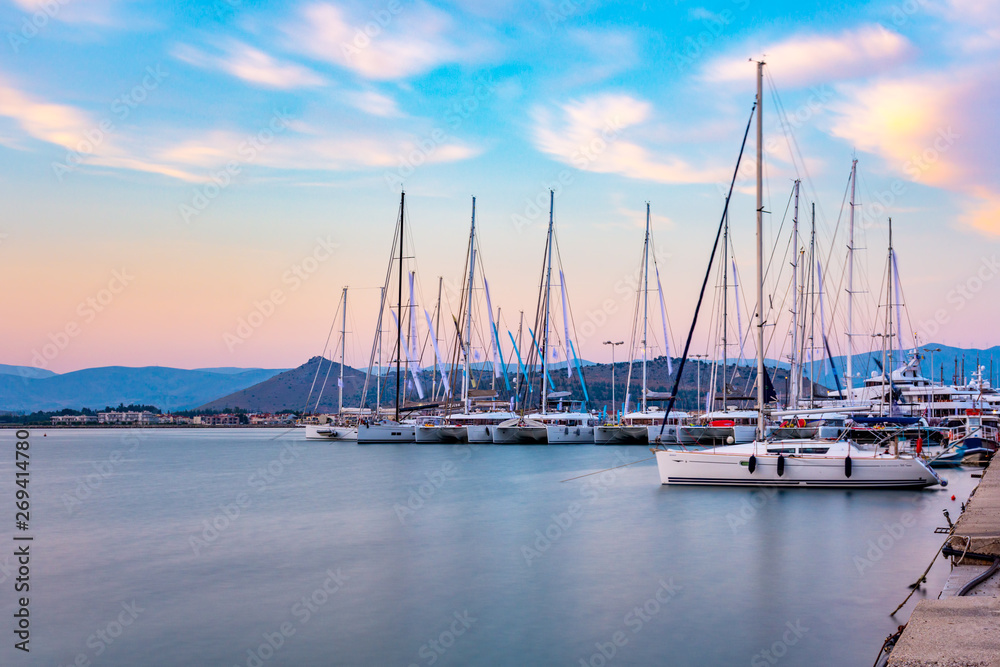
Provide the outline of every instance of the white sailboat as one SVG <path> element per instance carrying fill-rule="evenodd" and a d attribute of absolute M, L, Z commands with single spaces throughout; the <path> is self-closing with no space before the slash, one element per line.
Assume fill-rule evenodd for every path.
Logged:
<path fill-rule="evenodd" d="M 757 62 L 757 117 L 757 331 L 757 436 L 752 443 L 726 446 L 700 451 L 654 449 L 661 484 L 678 485 L 721 485 L 853 488 L 919 488 L 946 483 L 918 458 L 905 455 L 863 451 L 849 441 L 795 440 L 768 442 L 765 438 L 765 414 L 763 292 L 762 110 L 763 62 Z"/>
<path fill-rule="evenodd" d="M 632 365 L 630 361 L 628 380 L 626 384 L 626 398 L 622 416 L 617 423 L 598 425 L 594 431 L 594 443 L 601 445 L 645 445 L 651 442 L 676 442 L 676 428 L 682 418 L 681 413 L 672 412 L 665 429 L 659 429 L 666 415 L 665 411 L 649 410 L 648 403 L 650 396 L 647 380 L 648 324 L 649 262 L 651 235 L 651 225 L 650 206 L 647 201 L 645 232 L 643 250 L 643 287 L 636 293 L 641 297 L 642 307 L 641 360 L 642 366 L 641 399 L 639 412 L 626 413 L 628 400 L 628 391 L 631 383 Z M 668 363 L 670 354 L 665 310 L 659 276 L 657 271 L 657 288 L 659 292 L 663 322 L 664 348 Z M 633 326 L 633 343 L 635 338 L 635 326 Z"/>
<path fill-rule="evenodd" d="M 357 438 L 359 444 L 373 444 L 412 443 L 415 439 L 415 424 L 410 420 L 405 424 L 400 418 L 400 407 L 403 396 L 402 389 L 402 368 L 401 359 L 404 353 L 402 329 L 403 317 L 402 306 L 404 259 L 405 203 L 405 192 L 401 192 L 397 231 L 398 251 L 398 279 L 396 333 L 396 347 L 395 406 L 393 419 L 379 419 L 377 414 L 382 406 L 376 404 L 376 418 L 371 421 L 364 420 L 359 424 Z M 388 293 L 389 282 L 391 275 L 390 270 L 386 276 L 386 284 L 382 291 L 382 301 L 379 318 L 378 332 L 372 354 L 372 360 L 375 354 L 375 347 L 380 345 L 382 313 L 385 308 L 385 297 Z M 369 367 L 369 376 L 371 368 L 371 361 Z"/>
<path fill-rule="evenodd" d="M 341 306 L 343 311 L 340 344 L 341 355 L 340 362 L 340 372 L 338 380 L 338 408 L 337 419 L 324 424 L 307 424 L 305 428 L 306 439 L 313 440 L 324 440 L 342 442 L 357 442 L 357 427 L 346 423 L 343 418 L 344 408 L 343 401 L 344 379 L 344 372 L 346 357 L 346 317 L 348 288 L 344 286 Z M 316 403 L 317 409 L 322 396 L 321 391 Z M 317 378 L 321 365 L 317 369 Z"/>
<path fill-rule="evenodd" d="M 548 444 L 548 433 L 546 423 L 537 418 L 546 416 L 549 396 L 549 355 L 550 302 L 554 224 L 554 192 L 550 190 L 550 207 L 545 254 L 544 275 L 540 315 L 542 320 L 542 341 L 540 349 L 536 343 L 532 350 L 537 350 L 541 363 L 541 411 L 538 415 L 517 416 L 501 423 L 493 429 L 493 444 L 530 444 L 535 445 Z M 530 387 L 530 382 L 526 382 L 526 389 Z"/>

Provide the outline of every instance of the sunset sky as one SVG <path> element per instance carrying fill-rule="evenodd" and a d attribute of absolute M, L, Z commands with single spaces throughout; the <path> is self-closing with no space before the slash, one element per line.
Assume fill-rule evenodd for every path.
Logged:
<path fill-rule="evenodd" d="M 963 0 L 848 3 L 734 1 L 717 3 L 481 2 L 130 2 L 115 0 L 2 0 L 0 60 L 0 274 L 3 280 L 2 364 L 40 365 L 58 372 L 105 365 L 292 367 L 321 351 L 344 287 L 349 285 L 347 364 L 366 366 L 402 186 L 406 189 L 421 308 L 433 309 L 438 280 L 461 285 L 472 195 L 476 195 L 483 265 L 503 333 L 534 313 L 544 245 L 548 187 L 559 184 L 555 205 L 561 256 L 578 334 L 581 357 L 601 362 L 611 357 L 601 340 L 629 338 L 634 296 L 621 289 L 639 265 L 647 200 L 676 356 L 688 326 L 755 91 L 755 58 L 768 62 L 764 101 L 766 239 L 782 265 L 790 222 L 786 210 L 793 179 L 803 179 L 800 223 L 808 225 L 807 205 L 816 201 L 819 254 L 826 259 L 826 321 L 838 342 L 844 329 L 845 194 L 853 157 L 858 161 L 858 350 L 869 349 L 885 293 L 887 218 L 891 216 L 909 328 L 927 342 L 984 347 L 998 343 L 1000 284 L 1000 2 Z M 754 269 L 753 133 L 730 216 L 746 329 Z M 255 310 L 266 314 L 237 345 L 229 338 Z M 768 287 L 776 300 L 787 292 L 787 270 Z M 692 351 L 705 353 L 710 335 L 706 323 Z M 660 331 L 658 300 L 651 294 L 652 329 Z M 446 287 L 446 303 L 457 310 L 458 293 Z M 784 131 L 775 104 L 787 114 Z"/>

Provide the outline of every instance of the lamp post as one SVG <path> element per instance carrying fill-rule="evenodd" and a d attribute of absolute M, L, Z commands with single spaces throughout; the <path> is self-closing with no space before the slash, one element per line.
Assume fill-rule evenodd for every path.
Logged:
<path fill-rule="evenodd" d="M 617 414 L 616 408 L 615 385 L 615 368 L 614 353 L 615 347 L 623 344 L 623 341 L 614 342 L 610 341 L 604 341 L 603 344 L 611 346 L 612 365 L 611 372 L 612 396 L 612 414 Z"/>
<path fill-rule="evenodd" d="M 935 392 L 933 374 L 933 353 L 941 351 L 941 348 L 924 348 L 922 351 L 930 353 L 930 381 L 930 403 L 928 411 L 928 418 L 934 418 L 934 412 Z M 943 374 L 942 376 L 942 386 L 943 384 Z"/>

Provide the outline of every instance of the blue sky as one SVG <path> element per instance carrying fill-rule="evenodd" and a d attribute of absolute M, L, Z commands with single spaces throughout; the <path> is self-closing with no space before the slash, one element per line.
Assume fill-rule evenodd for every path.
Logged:
<path fill-rule="evenodd" d="M 320 351 L 343 285 L 352 287 L 350 364 L 365 364 L 401 186 L 407 188 L 422 304 L 433 306 L 438 275 L 460 285 L 470 196 L 477 195 L 485 271 L 506 324 L 515 328 L 517 311 L 533 312 L 543 247 L 545 215 L 531 215 L 551 184 L 563 181 L 556 202 L 560 246 L 577 327 L 588 317 L 595 332 L 579 342 L 582 357 L 604 359 L 602 339 L 630 335 L 632 304 L 614 286 L 634 272 L 641 250 L 644 203 L 650 201 L 667 307 L 675 337 L 686 328 L 753 96 L 755 57 L 769 62 L 765 104 L 768 243 L 788 231 L 785 209 L 793 179 L 803 179 L 803 202 L 817 201 L 817 236 L 828 265 L 831 333 L 843 332 L 844 194 L 853 155 L 859 159 L 859 270 L 870 293 L 859 301 L 860 321 L 874 328 L 885 254 L 887 216 L 892 216 L 910 324 L 924 339 L 979 347 L 995 343 L 997 289 L 993 254 L 1000 225 L 1000 163 L 995 113 L 1000 98 L 1000 2 L 800 3 L 737 2 L 648 4 L 477 2 L 276 3 L 240 1 L 173 5 L 109 0 L 19 1 L 0 4 L 0 152 L 6 214 L 0 226 L 5 311 L 19 319 L 2 334 L 7 363 L 42 365 L 61 371 L 94 365 L 291 366 Z M 731 218 L 737 264 L 748 278 L 753 272 L 753 170 L 741 176 Z M 235 347 L 225 338 L 256 310 L 269 314 Z M 316 253 L 325 257 L 297 283 L 285 274 Z M 135 278 L 113 292 L 114 270 Z M 786 134 L 775 110 L 776 99 L 787 113 Z M 710 333 L 697 337 L 704 352 Z"/>

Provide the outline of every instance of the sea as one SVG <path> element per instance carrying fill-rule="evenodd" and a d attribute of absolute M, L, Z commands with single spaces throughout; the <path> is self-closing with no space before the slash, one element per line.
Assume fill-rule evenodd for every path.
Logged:
<path fill-rule="evenodd" d="M 933 532 L 957 516 L 976 483 L 969 468 L 943 471 L 949 487 L 920 491 L 784 490 L 661 486 L 648 448 L 607 446 L 367 445 L 306 441 L 301 429 L 31 429 L 28 528 L 15 528 L 15 431 L 0 431 L 0 541 L 0 600 L 5 618 L 0 665 L 221 666 L 556 665 L 602 667 L 613 665 L 869 665 L 918 600 L 938 597 L 949 566 L 941 557 L 901 613 L 890 616 L 934 557 L 945 536 Z M 14 592 L 19 574 L 15 548 L 29 544 L 29 592 Z M 29 652 L 16 649 L 21 597 L 27 597 Z"/>

